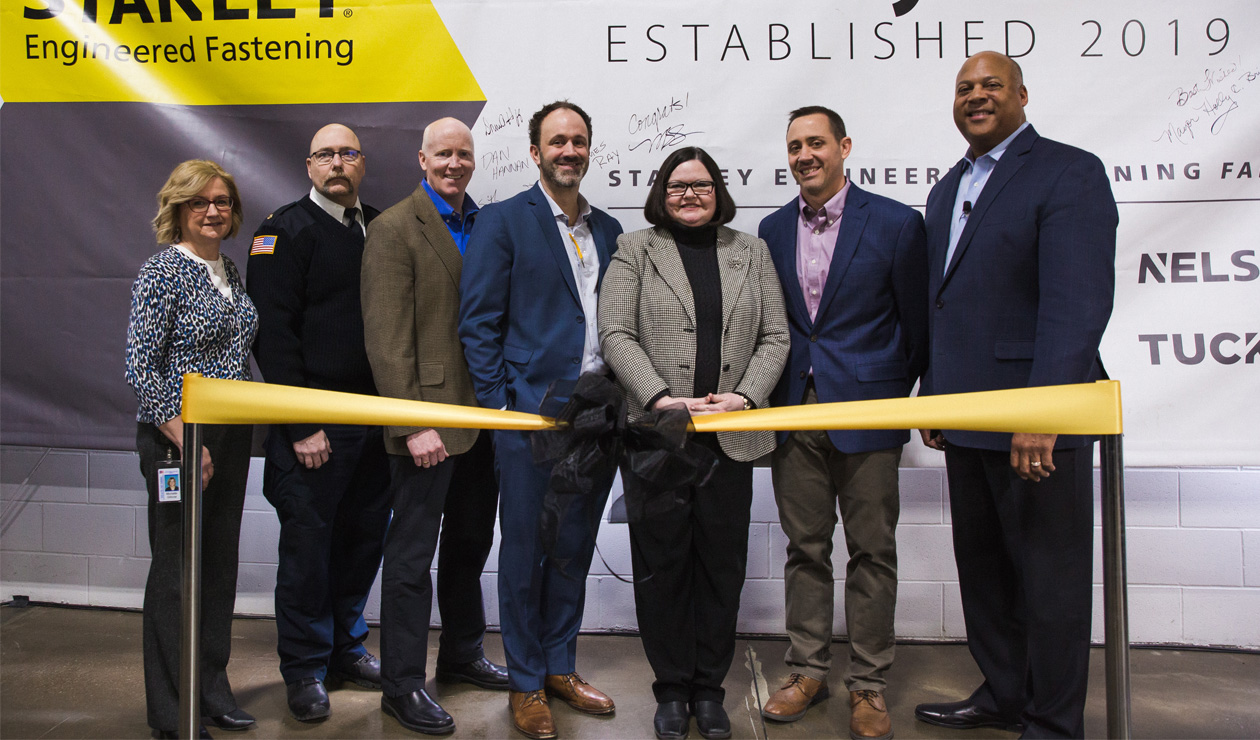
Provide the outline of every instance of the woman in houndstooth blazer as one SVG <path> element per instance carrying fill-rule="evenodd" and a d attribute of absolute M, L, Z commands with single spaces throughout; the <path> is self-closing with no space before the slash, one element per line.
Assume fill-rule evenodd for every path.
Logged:
<path fill-rule="evenodd" d="M 736 211 L 716 163 L 701 148 L 689 147 L 674 151 L 661 166 L 643 212 L 653 228 L 622 235 L 602 287 L 598 311 L 602 353 L 626 393 L 632 421 L 654 409 L 681 403 L 694 415 L 764 407 L 786 363 L 789 341 L 781 288 L 764 240 L 725 227 Z M 730 724 L 722 705 L 722 683 L 733 657 L 739 603 L 745 571 L 752 488 L 752 461 L 774 449 L 774 432 L 730 432 L 695 436 L 718 455 L 718 468 L 706 484 L 672 492 L 683 504 L 630 525 L 637 614 L 645 652 L 655 672 L 654 691 L 658 705 L 653 727 L 660 738 L 684 738 L 693 713 L 702 737 L 729 738 Z"/>

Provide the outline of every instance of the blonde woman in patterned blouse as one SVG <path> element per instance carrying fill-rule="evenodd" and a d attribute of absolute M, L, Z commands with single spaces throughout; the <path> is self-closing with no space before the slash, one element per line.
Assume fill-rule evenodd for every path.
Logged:
<path fill-rule="evenodd" d="M 251 380 L 248 355 L 257 326 L 257 314 L 234 263 L 220 252 L 220 242 L 235 235 L 242 221 L 242 207 L 234 179 L 212 160 L 189 160 L 177 166 L 158 195 L 159 211 L 153 222 L 158 244 L 169 245 L 145 262 L 133 287 L 126 353 L 126 376 L 138 399 L 137 449 L 148 490 L 148 533 L 152 556 L 143 607 L 143 646 L 148 723 L 160 737 L 175 737 L 179 714 L 180 561 L 182 546 L 182 506 L 179 502 L 159 501 L 157 471 L 161 460 L 180 457 L 183 444 L 181 409 L 182 374 L 192 372 L 215 378 Z M 252 436 L 251 426 L 205 426 L 201 471 L 204 485 L 200 712 L 223 729 L 244 729 L 254 723 L 254 718 L 237 707 L 226 675 L 236 588 L 238 542 Z M 210 737 L 204 726 L 200 736 Z"/>

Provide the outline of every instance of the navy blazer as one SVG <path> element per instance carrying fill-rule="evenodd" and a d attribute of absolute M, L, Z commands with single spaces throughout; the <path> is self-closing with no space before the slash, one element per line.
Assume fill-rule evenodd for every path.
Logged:
<path fill-rule="evenodd" d="M 924 370 L 927 359 L 927 263 L 923 217 L 916 210 L 891 199 L 870 193 L 850 184 L 831 264 L 816 319 L 811 322 L 797 275 L 796 262 L 797 230 L 800 218 L 797 198 L 762 220 L 757 234 L 766 241 L 783 287 L 791 340 L 790 355 L 782 377 L 770 400 L 775 407 L 800 404 L 812 366 L 819 403 L 907 397 Z M 854 453 L 899 447 L 909 441 L 909 430 L 831 430 L 828 435 L 837 450 Z M 780 443 L 788 433 L 780 432 Z"/>
<path fill-rule="evenodd" d="M 479 403 L 484 407 L 513 409 L 536 414 L 549 385 L 556 380 L 578 378 L 585 339 L 585 319 L 572 269 L 552 211 L 539 184 L 505 201 L 482 207 L 463 258 L 459 333 Z M 622 228 L 618 221 L 601 210 L 591 208 L 590 223 L 599 258 L 599 283 L 608 267 Z"/>
<path fill-rule="evenodd" d="M 1097 350 L 1113 307 L 1117 209 L 1103 165 L 1094 154 L 1040 137 L 1030 125 L 1005 150 L 970 213 L 947 273 L 945 267 L 953 209 L 962 173 L 961 161 L 930 191 L 926 211 L 930 259 L 931 357 L 920 395 L 941 394 L 1089 382 L 1105 377 Z M 963 446 L 1004 451 L 1010 448 L 1010 434 L 946 430 L 946 440 Z M 1091 442 L 1085 437 L 1058 437 L 1056 448 L 1080 447 Z"/>

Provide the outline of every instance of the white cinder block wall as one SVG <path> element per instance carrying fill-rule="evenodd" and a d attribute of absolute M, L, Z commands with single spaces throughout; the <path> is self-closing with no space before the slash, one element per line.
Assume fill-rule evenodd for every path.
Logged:
<path fill-rule="evenodd" d="M 1260 489 L 1260 468 L 1185 468 L 1126 470 L 1126 489 L 1130 630 L 1134 642 L 1260 647 Z M 131 453 L 15 447 L 0 448 L 3 512 L 0 521 L 0 599 L 22 594 L 38 601 L 107 606 L 140 607 L 148 563 L 145 496 L 136 456 Z M 953 561 L 944 470 L 937 468 L 906 468 L 901 471 L 902 514 L 899 530 L 900 592 L 896 625 L 900 638 L 960 639 L 965 636 Z M 747 633 L 782 634 L 784 535 L 779 525 L 767 469 L 757 469 L 747 574 L 738 629 Z M 242 525 L 237 612 L 272 615 L 278 526 L 274 511 L 261 495 L 261 459 L 254 459 Z M 597 557 L 589 578 L 584 630 L 593 631 L 636 630 L 632 587 L 614 577 Z M 600 549 L 612 570 L 628 577 L 631 569 L 626 525 L 604 523 L 599 534 Z M 1094 640 L 1102 641 L 1101 548 L 1096 534 Z M 495 550 L 483 575 L 489 621 L 497 623 Z M 836 632 L 843 635 L 842 581 L 837 581 Z M 368 607 L 370 620 L 379 614 L 379 591 L 374 591 Z M 838 532 L 837 574 L 844 574 L 842 533 Z"/>

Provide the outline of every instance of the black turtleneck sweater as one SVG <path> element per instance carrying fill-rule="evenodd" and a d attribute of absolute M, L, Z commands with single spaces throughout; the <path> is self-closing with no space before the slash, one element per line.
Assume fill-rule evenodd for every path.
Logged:
<path fill-rule="evenodd" d="M 671 223 L 669 229 L 675 241 L 691 287 L 696 317 L 696 348 L 693 396 L 699 397 L 718 392 L 721 368 L 722 314 L 722 291 L 716 247 L 716 226 L 689 227 Z"/>

